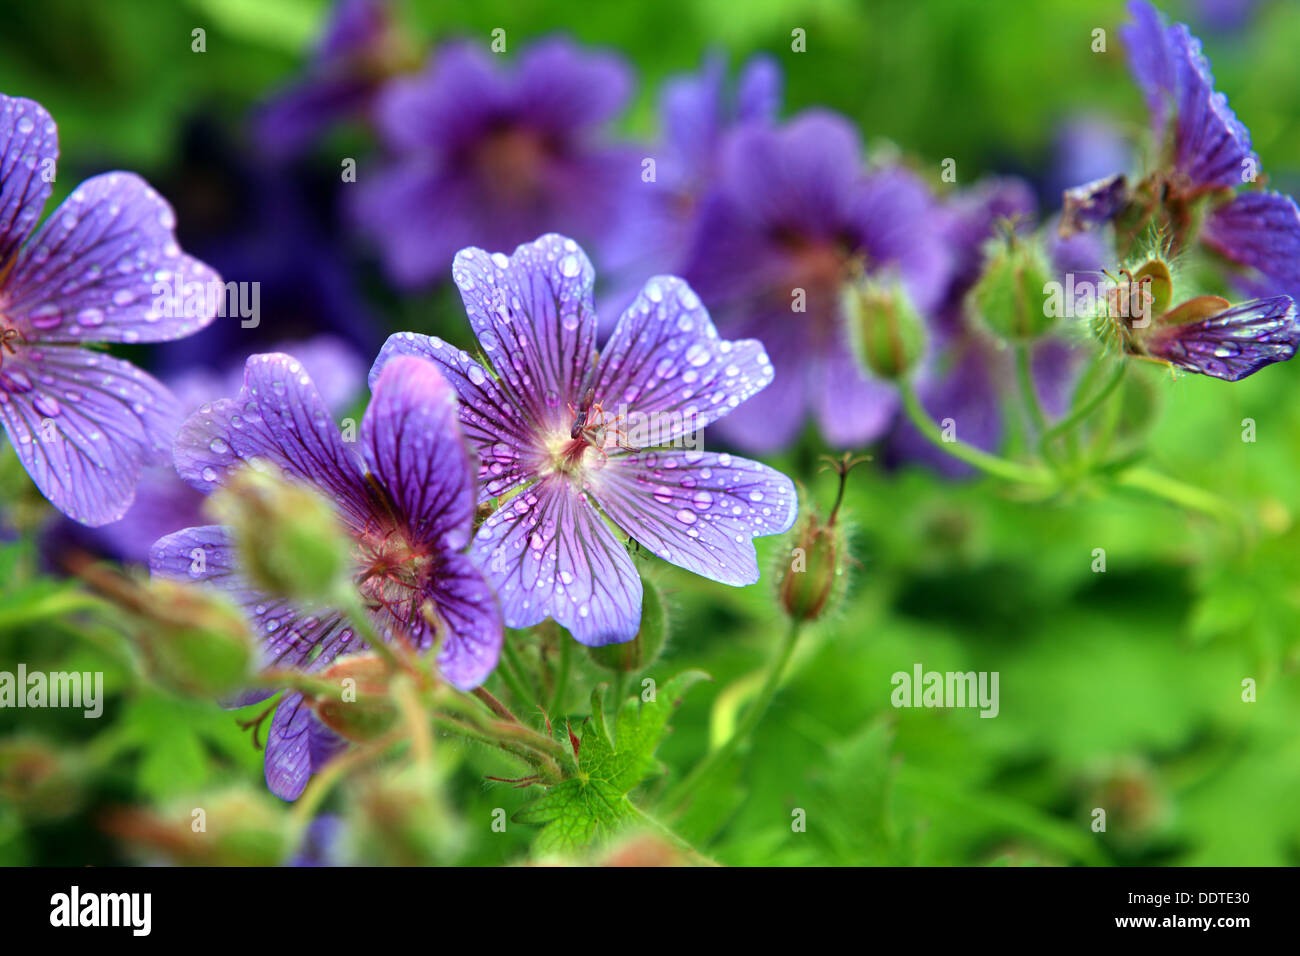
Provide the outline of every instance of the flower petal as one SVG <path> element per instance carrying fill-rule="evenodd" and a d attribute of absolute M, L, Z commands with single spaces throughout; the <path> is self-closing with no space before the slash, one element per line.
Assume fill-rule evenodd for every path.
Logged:
<path fill-rule="evenodd" d="M 614 117 L 626 102 L 632 86 L 631 76 L 627 63 L 616 55 L 583 49 L 564 36 L 541 39 L 529 47 L 521 55 L 514 83 L 518 110 L 543 128 L 559 133 L 600 124 Z"/>
<path fill-rule="evenodd" d="M 104 354 L 66 346 L 22 347 L 0 367 L 0 417 L 22 462 L 42 493 L 61 511 L 84 524 L 98 526 L 121 518 L 134 499 L 135 488 L 145 466 L 166 462 L 166 450 L 181 418 L 174 398 L 164 386 L 132 364 Z"/>
<path fill-rule="evenodd" d="M 35 101 L 0 94 L 0 277 L 4 274 L 15 255 L 32 232 L 51 193 L 58 153 L 57 129 L 47 111 Z"/>
<path fill-rule="evenodd" d="M 385 343 L 370 372 L 371 389 L 375 387 L 384 368 L 394 359 L 401 356 L 412 356 L 433 361 L 458 394 L 460 423 L 465 437 L 471 442 L 479 459 L 479 501 L 485 501 L 506 493 L 533 476 L 541 463 L 535 453 L 536 444 L 529 439 L 529 426 L 492 377 L 464 351 L 456 349 L 439 337 L 407 332 L 392 335 Z"/>
<path fill-rule="evenodd" d="M 760 463 L 728 455 L 674 450 L 641 452 L 611 461 L 609 466 L 593 474 L 591 482 L 592 493 L 611 519 L 659 557 L 704 577 L 734 586 L 752 585 L 760 576 L 752 538 L 781 533 L 791 528 L 797 512 L 797 494 L 790 478 Z"/>
<path fill-rule="evenodd" d="M 760 54 L 754 56 L 742 67 L 737 85 L 736 98 L 736 117 L 739 122 L 756 121 L 773 121 L 780 110 L 783 97 L 783 76 L 778 60 L 768 55 Z"/>
<path fill-rule="evenodd" d="M 1185 369 L 1228 381 L 1238 381 L 1271 364 L 1293 358 L 1300 340 L 1300 324 L 1295 303 L 1289 296 L 1276 296 L 1242 304 L 1204 320 L 1158 327 L 1143 344 L 1150 354 Z"/>
<path fill-rule="evenodd" d="M 1152 125 L 1159 136 L 1163 136 L 1170 106 L 1175 90 L 1176 77 L 1174 60 L 1175 52 L 1171 46 L 1167 24 L 1163 16 L 1150 4 L 1142 0 L 1134 0 L 1128 5 L 1135 22 L 1121 26 L 1119 30 L 1134 78 L 1142 92 L 1152 119 Z"/>
<path fill-rule="evenodd" d="M 1207 245 L 1232 261 L 1257 270 L 1277 286 L 1278 291 L 1289 294 L 1300 294 L 1300 212 L 1293 198 L 1274 192 L 1250 192 L 1238 195 L 1231 201 L 1215 209 L 1207 218 L 1201 237 Z"/>
<path fill-rule="evenodd" d="M 216 317 L 217 303 L 226 292 L 217 274 L 207 265 L 182 253 L 174 235 L 175 219 L 171 206 L 139 176 L 116 171 L 84 181 L 46 221 L 21 256 L 5 287 L 5 312 L 29 339 L 51 342 L 160 342 L 184 337 L 208 325 Z"/>
<path fill-rule="evenodd" d="M 418 358 L 401 356 L 388 363 L 380 376 L 360 429 L 366 465 L 392 498 L 416 542 L 441 543 L 451 550 L 461 550 L 469 541 L 476 501 L 473 462 L 457 422 L 456 394 L 433 363 Z"/>
<path fill-rule="evenodd" d="M 669 442 L 721 418 L 773 381 L 773 369 L 761 342 L 756 340 L 722 341 L 700 299 L 682 279 L 669 275 L 651 278 L 622 317 L 601 354 L 593 386 L 595 399 L 603 403 L 606 414 L 627 413 L 625 428 L 629 442 L 638 447 Z M 638 442 L 637 433 L 644 422 L 646 438 Z"/>
<path fill-rule="evenodd" d="M 276 709 L 267 734 L 264 765 L 265 780 L 271 792 L 282 799 L 289 801 L 296 800 L 304 790 L 312 772 L 312 762 L 310 750 L 311 726 L 317 720 L 300 693 L 295 692 L 286 695 Z"/>
<path fill-rule="evenodd" d="M 396 78 L 387 85 L 375 105 L 376 124 L 384 144 L 392 150 L 423 152 L 432 149 L 454 151 L 479 135 L 494 114 L 507 108 L 510 102 L 508 83 L 493 61 L 494 57 L 479 44 L 451 43 L 440 48 L 420 74 Z"/>
<path fill-rule="evenodd" d="M 805 230 L 814 235 L 822 235 L 829 225 L 843 221 L 850 215 L 861 178 L 862 141 L 855 127 L 845 118 L 826 110 L 814 109 L 802 112 L 780 127 L 773 127 L 763 120 L 738 126 L 721 148 L 720 180 L 726 187 L 728 198 L 759 223 L 779 224 L 791 230 Z"/>
<path fill-rule="evenodd" d="M 810 378 L 814 383 L 814 412 L 823 435 L 828 443 L 835 448 L 858 448 L 882 436 L 889 428 L 895 417 L 899 403 L 897 392 L 892 386 L 869 377 L 859 368 L 849 345 L 846 341 L 841 348 L 829 350 L 812 368 Z"/>
<path fill-rule="evenodd" d="M 211 492 L 231 469 L 256 459 L 269 460 L 287 475 L 321 488 L 358 527 L 364 527 L 369 511 L 367 494 L 356 457 L 343 443 L 340 432 L 302 366 L 296 359 L 279 352 L 251 356 L 246 362 L 244 384 L 238 396 L 202 407 L 181 426 L 174 448 L 174 460 L 179 474 L 202 492 Z"/>
<path fill-rule="evenodd" d="M 579 401 L 581 389 L 594 358 L 596 319 L 592 295 L 595 275 L 590 260 L 575 241 L 553 233 L 518 247 L 510 258 L 475 248 L 464 249 L 454 258 L 453 275 L 479 343 L 499 377 L 500 387 L 513 403 L 543 429 L 568 425 L 566 403 Z"/>
<path fill-rule="evenodd" d="M 1174 60 L 1179 85 L 1175 149 L 1176 166 L 1196 188 L 1235 188 L 1248 181 L 1260 165 L 1258 156 L 1252 151 L 1250 134 L 1229 106 L 1225 94 L 1215 91 L 1209 62 L 1203 54 L 1200 40 L 1192 35 L 1184 24 L 1175 24 L 1171 29 L 1175 52 Z"/>
<path fill-rule="evenodd" d="M 448 627 L 439 652 L 438 665 L 443 676 L 460 690 L 468 691 L 483 683 L 496 666 L 503 641 L 502 615 L 495 596 L 481 571 L 468 557 L 455 553 L 447 553 L 442 556 L 431 593 L 439 615 Z"/>
<path fill-rule="evenodd" d="M 639 629 L 642 585 L 633 563 L 587 495 L 576 491 L 565 478 L 551 476 L 519 494 L 486 520 L 476 535 L 471 554 L 499 595 L 506 625 L 515 628 L 529 627 L 551 616 L 583 644 L 594 646 L 631 640 Z"/>

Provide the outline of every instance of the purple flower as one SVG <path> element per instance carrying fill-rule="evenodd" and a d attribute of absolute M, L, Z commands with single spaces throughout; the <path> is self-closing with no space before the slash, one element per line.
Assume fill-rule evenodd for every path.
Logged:
<path fill-rule="evenodd" d="M 1293 198 L 1274 192 L 1254 191 L 1230 192 L 1257 177 L 1259 158 L 1252 150 L 1249 133 L 1229 107 L 1225 95 L 1214 90 L 1214 80 L 1200 43 L 1182 23 L 1170 26 L 1154 8 L 1141 0 L 1129 4 L 1135 22 L 1122 29 L 1133 73 L 1147 100 L 1157 140 L 1165 143 L 1166 155 L 1159 194 L 1172 223 L 1175 238 L 1182 241 L 1192 218 L 1186 205 L 1204 194 L 1213 194 L 1214 205 L 1206 217 L 1199 239 L 1209 248 L 1246 271 L 1241 285 L 1254 294 L 1270 296 L 1276 293 L 1300 295 L 1300 215 Z"/>
<path fill-rule="evenodd" d="M 392 162 L 359 182 L 353 212 L 362 229 L 377 242 L 392 279 L 408 287 L 437 279 L 456 251 L 475 243 L 506 249 L 554 227 L 599 243 L 611 234 L 630 189 L 640 184 L 640 156 L 602 142 L 602 130 L 627 99 L 631 80 L 623 62 L 611 55 L 584 52 L 563 38 L 540 41 L 525 50 L 513 70 L 502 69 L 493 54 L 475 45 L 452 45 L 438 51 L 423 75 L 393 80 L 376 104 L 376 121 Z"/>
<path fill-rule="evenodd" d="M 182 253 L 175 239 L 172 208 L 138 176 L 118 171 L 84 181 L 37 231 L 37 221 L 51 193 L 58 150 L 56 126 L 46 111 L 34 101 L 0 95 L 0 413 L 11 443 L 41 492 L 61 511 L 86 525 L 101 525 L 121 517 L 131 504 L 142 469 L 164 460 L 180 417 L 175 400 L 161 384 L 128 362 L 80 346 L 92 343 L 139 343 L 163 341 L 189 335 L 214 319 L 203 294 L 180 310 L 156 309 L 155 286 L 208 289 L 221 281 L 208 266 Z"/>
<path fill-rule="evenodd" d="M 946 283 L 949 264 L 939 208 L 922 182 L 901 168 L 862 173 L 859 136 L 846 119 L 827 112 L 806 112 L 780 128 L 751 122 L 734 131 L 723 146 L 717 190 L 707 201 L 684 274 L 728 333 L 761 339 L 776 364 L 775 385 L 721 424 L 723 435 L 749 450 L 770 451 L 790 443 L 811 411 L 828 442 L 839 447 L 857 447 L 881 435 L 893 420 L 898 401 L 892 388 L 865 376 L 853 359 L 840 309 L 841 288 L 857 269 L 896 271 L 922 315 L 932 311 Z"/>
<path fill-rule="evenodd" d="M 736 586 L 752 584 L 760 577 L 752 538 L 787 531 L 798 506 L 790 479 L 759 463 L 700 450 L 691 433 L 721 419 L 772 381 L 772 367 L 760 342 L 721 340 L 700 300 L 679 277 L 653 277 L 621 318 L 599 357 L 595 351 L 594 270 L 585 253 L 571 239 L 549 234 L 506 255 L 468 248 L 457 255 L 452 269 L 488 367 L 439 339 L 404 332 L 389 339 L 370 374 L 381 375 L 401 355 L 419 355 L 437 361 L 461 396 L 461 422 L 481 461 L 481 501 L 500 500 L 475 537 L 472 552 L 499 593 L 507 625 L 519 628 L 553 617 L 584 645 L 629 641 L 639 628 L 642 587 L 635 567 L 611 523 L 660 558 L 713 580 Z"/>
<path fill-rule="evenodd" d="M 337 814 L 325 813 L 314 818 L 303 833 L 301 841 L 295 853 L 286 865 L 296 867 L 325 867 L 342 865 L 343 854 L 341 844 L 346 832 L 346 821 Z"/>
<path fill-rule="evenodd" d="M 618 230 L 620 245 L 612 256 L 631 273 L 634 267 L 636 287 L 629 281 L 619 309 L 631 301 L 648 271 L 676 271 L 690 247 L 700 210 L 716 178 L 719 157 L 726 134 L 739 123 L 771 123 L 780 109 L 782 76 L 777 62 L 766 56 L 755 56 L 742 67 L 732 96 L 728 94 L 726 60 L 718 54 L 708 56 L 698 73 L 671 77 L 665 81 L 660 99 L 661 140 L 652 152 L 657 165 L 654 181 L 643 185 L 640 204 L 629 218 L 628 228 Z"/>
<path fill-rule="evenodd" d="M 1171 187 L 1186 200 L 1208 190 L 1238 187 L 1245 181 L 1244 171 L 1259 168 L 1258 158 L 1251 148 L 1250 134 L 1228 105 L 1225 95 L 1214 90 L 1214 79 L 1200 42 L 1184 24 L 1168 25 L 1161 14 L 1144 0 L 1133 0 L 1129 6 L 1135 22 L 1120 29 L 1128 54 L 1131 69 L 1147 103 L 1155 135 L 1166 151 L 1164 167 Z"/>
<path fill-rule="evenodd" d="M 304 76 L 274 96 L 256 113 L 255 132 L 260 145 L 276 158 L 290 158 L 300 152 L 335 121 L 365 112 L 386 76 L 404 61 L 404 46 L 392 20 L 391 4 L 386 0 L 339 0 Z"/>
<path fill-rule="evenodd" d="M 163 180 L 165 193 L 174 198 L 184 247 L 217 269 L 227 281 L 224 318 L 197 334 L 158 348 L 158 367 L 167 377 L 202 366 L 224 376 L 236 362 L 239 377 L 248 354 L 281 350 L 281 344 L 328 332 L 345 340 L 359 353 L 373 356 L 381 343 L 376 318 L 360 292 L 344 252 L 334 211 L 339 185 L 332 177 L 325 179 L 268 165 L 209 121 L 187 122 L 180 135 L 180 155 L 174 170 Z"/>
<path fill-rule="evenodd" d="M 448 681 L 465 690 L 480 684 L 495 666 L 502 639 L 501 615 L 484 578 L 462 551 L 471 536 L 475 505 L 473 462 L 457 422 L 455 394 L 434 365 L 411 357 L 392 361 L 373 382 L 373 397 L 359 430 L 360 457 L 345 444 L 317 390 L 298 361 L 283 353 L 251 356 L 238 397 L 205 405 L 184 424 L 175 444 L 175 462 L 180 475 L 205 494 L 218 486 L 232 469 L 258 458 L 275 464 L 288 478 L 308 484 L 331 499 L 354 541 L 359 585 L 380 633 L 412 640 L 422 649 L 440 639 L 439 668 Z M 338 655 L 362 646 L 343 617 L 331 608 L 299 607 L 257 591 L 241 575 L 232 541 L 223 527 L 206 525 L 177 532 L 157 541 L 150 559 L 153 573 L 180 579 L 207 581 L 231 591 L 247 612 L 255 632 L 263 635 L 264 665 L 322 670 Z M 266 748 L 266 780 L 275 794 L 292 800 L 341 744 L 295 693 L 285 697 L 273 717 Z M 430 601 L 444 627 L 439 634 L 423 610 Z"/>
<path fill-rule="evenodd" d="M 132 506 L 122 518 L 74 538 L 75 546 L 119 561 L 147 564 L 153 543 L 166 534 L 202 523 L 205 496 L 179 477 L 171 462 L 144 470 Z M 365 380 L 365 364 L 352 348 L 335 337 L 322 335 L 303 342 L 283 343 L 273 351 L 289 352 L 299 360 L 315 384 L 328 411 L 341 414 L 359 395 Z M 187 416 L 204 404 L 238 392 L 243 382 L 243 361 L 221 376 L 199 368 L 165 380 Z M 57 527 L 45 538 L 51 550 L 57 549 L 63 536 Z"/>
<path fill-rule="evenodd" d="M 1204 244 L 1228 260 L 1247 269 L 1239 285 L 1253 295 L 1268 296 L 1281 293 L 1300 298 L 1300 210 L 1292 197 L 1271 192 L 1245 192 L 1213 210 L 1206 219 L 1200 237 Z"/>
<path fill-rule="evenodd" d="M 1117 125 L 1105 118 L 1086 113 L 1071 116 L 1058 126 L 1052 146 L 1051 166 L 1046 179 L 1046 196 L 1054 205 L 1060 195 L 1067 189 L 1107 177 L 1131 166 L 1133 155 L 1132 146 Z"/>
<path fill-rule="evenodd" d="M 1141 348 L 1147 354 L 1184 369 L 1228 381 L 1238 381 L 1273 363 L 1291 359 L 1295 354 L 1300 337 L 1300 320 L 1294 301 L 1286 295 L 1256 300 L 1224 310 L 1200 321 L 1174 322 L 1157 326 L 1141 341 Z"/>

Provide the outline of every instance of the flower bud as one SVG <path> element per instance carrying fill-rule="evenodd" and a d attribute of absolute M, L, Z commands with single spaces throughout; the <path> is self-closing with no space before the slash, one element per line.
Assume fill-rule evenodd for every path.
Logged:
<path fill-rule="evenodd" d="M 1028 341 L 1038 338 L 1049 330 L 1055 319 L 1049 304 L 1050 285 L 1055 274 L 1039 241 L 1024 239 L 1013 234 L 992 241 L 986 254 L 984 271 L 970 295 L 969 304 L 972 310 L 995 335 L 1013 341 Z"/>
<path fill-rule="evenodd" d="M 465 842 L 463 826 L 446 804 L 439 781 L 417 766 L 394 767 L 386 766 L 350 780 L 347 824 L 351 847 L 365 857 L 357 862 L 367 865 L 421 866 L 446 864 L 455 859 Z"/>
<path fill-rule="evenodd" d="M 822 457 L 839 476 L 838 491 L 827 518 L 823 520 L 813 507 L 800 507 L 800 517 L 789 538 L 790 546 L 788 566 L 784 564 L 777 572 L 779 602 L 786 615 L 794 622 L 812 622 L 825 615 L 834 602 L 843 580 L 843 561 L 846 555 L 846 545 L 842 524 L 838 523 L 839 512 L 844 501 L 848 477 L 853 468 L 871 458 L 846 453 L 840 458 Z"/>
<path fill-rule="evenodd" d="M 846 286 L 843 295 L 843 307 L 857 361 L 862 368 L 878 378 L 888 381 L 901 379 L 913 370 L 921 358 L 925 347 L 925 326 L 897 276 L 863 278 Z"/>
<path fill-rule="evenodd" d="M 780 579 L 779 598 L 785 613 L 793 620 L 804 622 L 814 621 L 824 614 L 831 602 L 841 576 L 841 562 L 843 554 L 843 543 L 840 529 L 833 524 L 824 521 L 811 508 L 801 518 L 794 532 L 789 564 Z"/>
<path fill-rule="evenodd" d="M 339 660 L 319 675 L 321 683 L 337 685 L 338 693 L 318 695 L 313 702 L 313 709 L 321 722 L 345 738 L 356 741 L 373 739 L 388 730 L 397 719 L 397 710 L 389 695 L 389 671 L 387 663 L 375 653 L 349 655 Z"/>
<path fill-rule="evenodd" d="M 83 795 L 83 770 L 76 758 L 58 750 L 48 741 L 26 736 L 0 741 L 0 799 L 30 819 L 51 820 L 72 814 L 81 806 Z"/>
<path fill-rule="evenodd" d="M 105 817 L 105 828 L 120 840 L 129 851 L 151 861 L 161 858 L 181 865 L 221 866 L 272 866 L 284 863 L 294 844 L 293 828 L 284 807 L 264 792 L 241 787 L 174 802 L 160 810 L 132 808 L 111 813 Z"/>
<path fill-rule="evenodd" d="M 139 622 L 138 639 L 148 661 L 151 673 L 159 682 L 178 692 L 211 697 L 232 691 L 244 684 L 254 660 L 254 642 L 243 613 L 227 598 L 216 592 L 171 580 L 155 578 L 141 585 L 135 612 Z"/>
<path fill-rule="evenodd" d="M 657 660 L 664 646 L 667 630 L 667 615 L 657 588 L 651 581 L 643 579 L 643 596 L 640 628 L 633 640 L 622 643 L 587 648 L 587 653 L 593 662 L 606 670 L 631 674 L 645 670 Z"/>
<path fill-rule="evenodd" d="M 232 531 L 245 573 L 257 586 L 277 596 L 300 600 L 331 600 L 340 584 L 347 580 L 351 564 L 348 542 L 333 507 L 320 495 L 301 485 L 287 480 L 271 465 L 242 468 L 208 500 L 213 514 Z"/>

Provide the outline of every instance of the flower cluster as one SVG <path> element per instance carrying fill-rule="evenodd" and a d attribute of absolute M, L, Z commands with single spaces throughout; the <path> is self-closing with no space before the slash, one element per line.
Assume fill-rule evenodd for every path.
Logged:
<path fill-rule="evenodd" d="M 1094 476 L 1126 473 L 1132 458 L 1107 447 L 1121 407 L 1085 454 L 1076 439 L 1137 359 L 1233 382 L 1293 356 L 1300 341 L 1300 211 L 1292 198 L 1265 189 L 1249 133 L 1217 90 L 1199 40 L 1140 0 L 1122 34 L 1156 147 L 1140 179 L 1124 168 L 1065 190 L 1060 210 L 1041 211 L 1028 182 L 994 176 L 961 188 L 888 150 L 869 152 L 855 123 L 818 107 L 781 118 L 781 70 L 763 55 L 744 65 L 732 89 L 722 57 L 664 86 L 661 142 L 635 148 L 610 134 L 633 89 L 624 61 L 557 36 L 530 44 L 513 60 L 467 42 L 445 44 L 415 73 L 392 8 L 378 0 L 343 0 L 306 74 L 258 112 L 256 129 L 277 162 L 300 156 L 333 119 L 369 120 L 381 154 L 348 195 L 346 218 L 376 249 L 391 281 L 406 292 L 451 276 L 478 346 L 408 330 L 389 335 L 369 370 L 370 403 L 351 434 L 336 421 L 385 331 L 370 328 L 309 215 L 287 200 L 267 216 L 293 225 L 277 236 L 283 261 L 234 234 L 188 247 L 218 265 L 260 263 L 292 325 L 343 333 L 348 343 L 314 337 L 285 348 L 250 347 L 228 320 L 173 353 L 214 370 L 169 377 L 180 396 L 107 348 L 189 338 L 215 321 L 223 285 L 213 268 L 180 250 L 173 208 L 136 175 L 114 171 L 85 181 L 38 227 L 54 184 L 57 130 L 38 103 L 0 95 L 0 417 L 18 457 L 45 498 L 125 560 L 147 556 L 154 575 L 225 591 L 257 638 L 259 674 L 231 704 L 271 699 L 265 775 L 273 793 L 292 800 L 346 743 L 309 689 L 363 650 L 392 662 L 436 654 L 438 689 L 478 693 L 507 650 L 506 631 L 554 622 L 583 646 L 663 642 L 662 606 L 641 571 L 662 562 L 737 588 L 760 579 L 755 539 L 790 532 L 800 509 L 792 479 L 731 449 L 770 455 L 796 447 L 811 421 L 821 445 L 858 450 L 879 441 L 887 465 L 920 460 L 953 477 L 977 468 L 1052 496 Z M 849 540 L 837 518 L 849 469 L 868 458 L 846 453 L 830 518 L 807 513 L 791 539 L 816 573 L 783 572 L 778 596 L 794 628 L 822 617 L 839 589 Z M 288 551 L 312 540 L 316 516 L 329 516 L 329 545 L 295 563 L 280 539 L 248 548 L 284 502 L 303 511 Z M 1067 327 L 1052 310 L 1050 286 L 1080 277 L 1111 284 Z M 243 175 L 246 196 L 277 197 L 285 170 L 276 166 Z M 552 739 L 534 733 L 535 778 L 559 779 Z M 597 271 L 585 249 L 601 262 L 604 326 L 597 317 Z M 224 374 L 236 338 L 242 378 Z M 250 499 L 245 513 L 220 509 L 241 493 Z M 1013 381 L 1023 410 L 1005 399 Z M 703 449 L 703 429 L 723 444 Z"/>

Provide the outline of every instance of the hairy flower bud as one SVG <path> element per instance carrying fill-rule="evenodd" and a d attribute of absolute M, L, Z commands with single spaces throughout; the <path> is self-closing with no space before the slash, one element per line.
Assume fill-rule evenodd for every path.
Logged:
<path fill-rule="evenodd" d="M 142 585 L 134 608 L 139 622 L 138 639 L 148 661 L 151 673 L 159 682 L 179 692 L 204 696 L 216 696 L 236 689 L 244 683 L 253 664 L 254 644 L 244 615 L 229 599 L 216 592 L 161 578 L 154 578 Z"/>
<path fill-rule="evenodd" d="M 348 577 L 351 561 L 347 541 L 334 508 L 324 498 L 304 486 L 285 479 L 274 467 L 263 465 L 243 469 L 231 477 L 209 500 L 209 507 L 218 520 L 230 528 L 238 548 L 243 568 L 257 586 L 275 595 L 298 600 L 329 600 Z"/>
<path fill-rule="evenodd" d="M 882 277 L 867 277 L 846 286 L 843 295 L 843 306 L 856 357 L 861 367 L 876 377 L 889 381 L 903 378 L 914 369 L 925 351 L 925 326 L 897 276 Z"/>
<path fill-rule="evenodd" d="M 160 856 L 181 865 L 223 866 L 272 866 L 284 863 L 293 846 L 293 827 L 284 806 L 265 793 L 241 787 L 176 802 L 159 810 L 132 808 L 111 813 L 105 816 L 105 828 L 120 840 L 129 851 L 153 860 Z"/>
<path fill-rule="evenodd" d="M 778 598 L 783 611 L 793 622 L 812 622 L 825 615 L 834 602 L 843 580 L 843 563 L 846 557 L 846 543 L 839 514 L 847 485 L 848 476 L 854 467 L 869 459 L 846 454 L 838 459 L 823 457 L 839 475 L 839 486 L 836 497 L 827 517 L 823 519 L 813 507 L 801 507 L 799 520 L 791 534 L 788 561 L 778 572 Z"/>
<path fill-rule="evenodd" d="M 390 676 L 387 663 L 375 653 L 349 655 L 337 661 L 318 676 L 322 683 L 337 685 L 337 692 L 323 693 L 314 697 L 313 708 L 320 721 L 345 738 L 356 741 L 373 739 L 388 730 L 397 719 L 397 709 L 388 694 Z"/>
<path fill-rule="evenodd" d="M 657 588 L 650 580 L 643 580 L 643 598 L 640 629 L 634 639 L 627 642 L 587 648 L 588 655 L 595 664 L 609 671 L 628 673 L 635 673 L 645 670 L 657 660 L 663 648 L 667 632 L 667 615 Z"/>
<path fill-rule="evenodd" d="M 79 808 L 84 794 L 82 769 L 74 757 L 58 750 L 49 742 L 39 738 L 22 736 L 0 742 L 0 800 L 32 819 L 51 820 L 71 814 Z"/>
<path fill-rule="evenodd" d="M 972 310 L 995 335 L 1011 341 L 1028 341 L 1038 338 L 1049 330 L 1056 317 L 1049 305 L 1049 289 L 1054 273 L 1041 243 L 1012 234 L 992 241 L 987 251 L 983 274 L 971 292 L 968 303 Z"/>
<path fill-rule="evenodd" d="M 813 509 L 808 509 L 801 518 L 793 534 L 788 566 L 780 580 L 779 597 L 784 611 L 791 619 L 804 622 L 814 621 L 825 613 L 835 592 L 841 572 L 840 563 L 843 556 L 843 544 L 839 528 L 822 520 Z"/>

